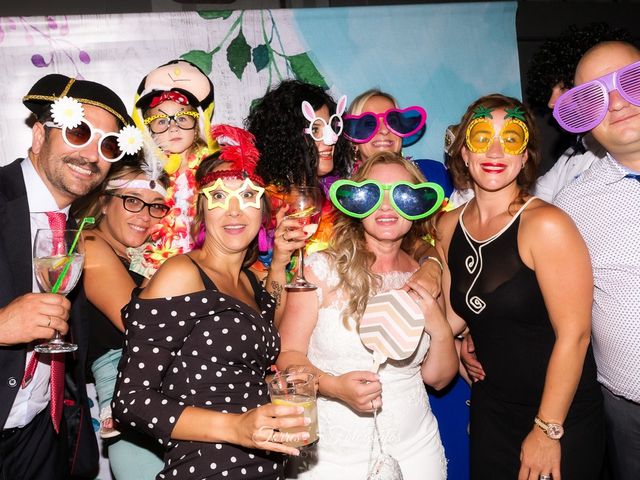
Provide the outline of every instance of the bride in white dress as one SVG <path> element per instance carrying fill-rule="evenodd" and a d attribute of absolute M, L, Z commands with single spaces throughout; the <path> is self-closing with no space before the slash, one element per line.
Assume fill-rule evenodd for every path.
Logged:
<path fill-rule="evenodd" d="M 398 461 L 405 480 L 446 479 L 446 462 L 436 420 L 431 410 L 424 382 L 437 389 L 446 386 L 457 372 L 458 361 L 451 330 L 437 301 L 418 285 L 409 281 L 410 293 L 422 309 L 426 319 L 424 331 L 415 354 L 402 361 L 388 360 L 376 374 L 371 372 L 373 357 L 360 341 L 357 326 L 369 298 L 378 293 L 403 287 L 419 265 L 409 254 L 417 239 L 426 233 L 426 220 L 407 220 L 399 202 L 390 202 L 388 186 L 402 181 L 417 184 L 426 181 L 417 168 L 396 154 L 382 153 L 369 158 L 352 178 L 353 182 L 375 180 L 384 187 L 377 191 L 384 195 L 380 205 L 361 220 L 340 214 L 334 226 L 332 243 L 328 250 L 308 256 L 304 276 L 319 287 L 316 291 L 289 293 L 280 329 L 283 348 L 277 363 L 280 369 L 295 365 L 304 365 L 314 370 L 319 377 L 318 410 L 320 441 L 292 462 L 290 477 L 300 479 L 353 480 L 366 479 L 371 456 L 373 433 L 373 408 L 378 410 L 378 423 L 383 449 Z M 362 205 L 348 204 L 348 208 L 358 209 Z M 374 207 L 375 199 L 367 205 Z"/>

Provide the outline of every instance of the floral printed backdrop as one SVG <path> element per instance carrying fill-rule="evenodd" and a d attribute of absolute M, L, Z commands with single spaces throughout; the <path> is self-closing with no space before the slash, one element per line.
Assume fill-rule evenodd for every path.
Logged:
<path fill-rule="evenodd" d="M 221 11 L 168 13 L 0 18 L 0 97 L 3 107 L 0 111 L 1 165 L 25 155 L 30 142 L 30 133 L 25 123 L 29 113 L 21 103 L 21 98 L 38 78 L 48 73 L 61 73 L 101 82 L 111 87 L 131 106 L 138 83 L 149 70 L 174 58 L 183 57 L 197 64 L 209 74 L 215 86 L 215 121 L 241 125 L 253 100 L 263 95 L 267 87 L 285 78 L 293 77 L 323 86 L 337 97 L 345 93 L 350 98 L 375 85 L 394 94 L 402 106 L 421 105 L 428 110 L 428 125 L 426 136 L 405 152 L 416 158 L 442 159 L 443 136 L 446 126 L 457 121 L 468 103 L 479 95 L 496 91 L 520 97 L 520 87 L 515 29 L 515 2 L 492 3 L 415 5 L 384 7 L 361 7 L 326 9 Z"/>
<path fill-rule="evenodd" d="M 457 122 L 467 105 L 480 95 L 495 92 L 521 97 L 515 27 L 516 2 L 419 5 L 290 10 L 206 11 L 201 12 L 0 18 L 0 136 L 1 166 L 26 155 L 30 142 L 30 131 L 26 122 L 29 113 L 20 100 L 37 79 L 48 73 L 61 73 L 104 83 L 112 88 L 132 107 L 137 86 L 148 71 L 174 58 L 182 57 L 199 65 L 211 78 L 215 87 L 215 122 L 242 125 L 252 101 L 262 96 L 269 86 L 291 77 L 316 84 L 330 90 L 336 99 L 344 93 L 351 99 L 366 89 L 378 87 L 395 95 L 401 106 L 422 105 L 428 112 L 426 136 L 404 152 L 416 158 L 442 159 L 443 136 L 447 125 Z M 466 433 L 468 388 L 460 382 L 446 397 L 431 400 L 438 416 L 449 461 L 449 479 L 468 478 L 467 467 Z M 99 478 L 110 478 L 106 459 Z"/>

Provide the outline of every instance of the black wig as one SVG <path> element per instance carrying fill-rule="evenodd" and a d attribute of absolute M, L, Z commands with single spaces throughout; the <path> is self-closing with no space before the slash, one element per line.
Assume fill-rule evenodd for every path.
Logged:
<path fill-rule="evenodd" d="M 315 185 L 318 181 L 317 175 L 318 157 L 317 149 L 312 138 L 303 131 L 309 126 L 309 121 L 303 116 L 301 105 L 303 101 L 309 102 L 316 111 L 326 105 L 331 116 L 336 110 L 336 102 L 320 87 L 294 80 L 285 80 L 274 89 L 269 91 L 260 99 L 255 102 L 245 123 L 246 129 L 255 136 L 255 144 L 260 153 L 260 159 L 255 171 L 268 183 L 287 187 L 293 184 L 302 185 Z M 334 168 L 330 175 L 346 176 L 350 169 L 348 143 L 341 136 L 334 148 L 333 160 Z"/>

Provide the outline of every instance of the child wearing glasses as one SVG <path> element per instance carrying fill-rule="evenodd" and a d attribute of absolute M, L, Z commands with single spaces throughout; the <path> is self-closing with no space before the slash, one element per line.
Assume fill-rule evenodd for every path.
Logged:
<path fill-rule="evenodd" d="M 458 361 L 451 330 L 437 301 L 419 284 L 410 281 L 411 294 L 426 319 L 419 345 L 413 355 L 404 360 L 388 360 L 377 373 L 370 372 L 374 358 L 358 337 L 358 327 L 369 299 L 376 294 L 403 287 L 419 266 L 411 255 L 415 241 L 427 233 L 428 217 L 442 204 L 443 192 L 438 185 L 426 181 L 417 167 L 395 153 L 383 152 L 368 158 L 350 180 L 337 180 L 331 188 L 331 200 L 340 211 L 333 228 L 333 235 L 329 248 L 308 257 L 305 276 L 319 288 L 315 291 L 289 294 L 281 326 L 282 350 L 277 363 L 282 370 L 292 365 L 304 365 L 319 377 L 318 421 L 322 437 L 305 464 L 298 466 L 298 479 L 323 478 L 367 478 L 372 446 L 373 414 L 376 410 L 383 450 L 398 461 L 404 480 L 446 479 L 446 462 L 436 420 L 431 411 L 424 383 L 439 389 L 446 386 L 457 372 Z"/>
<path fill-rule="evenodd" d="M 100 410 L 100 436 L 110 440 L 106 441 L 111 469 L 117 479 L 138 478 L 153 478 L 162 468 L 162 451 L 156 444 L 140 434 L 130 431 L 120 432 L 114 428 L 110 406 L 117 375 L 117 367 L 121 357 L 124 340 L 124 324 L 119 310 L 129 301 L 133 289 L 141 283 L 144 277 L 130 270 L 130 250 L 140 246 L 147 241 L 150 231 L 170 212 L 165 200 L 167 182 L 165 177 L 150 180 L 146 173 L 138 166 L 116 164 L 99 192 L 86 199 L 75 214 L 77 218 L 92 216 L 97 221 L 85 231 L 85 268 L 82 280 L 82 288 L 75 303 L 77 310 L 89 319 L 90 327 L 87 362 L 94 377 Z"/>
<path fill-rule="evenodd" d="M 144 248 L 142 258 L 143 274 L 149 278 L 165 260 L 177 254 L 189 252 L 195 246 L 191 233 L 197 195 L 195 174 L 203 158 L 209 154 L 212 145 L 209 132 L 209 123 L 213 110 L 213 86 L 208 77 L 196 66 L 183 60 L 175 60 L 152 71 L 144 78 L 139 87 L 134 118 L 141 129 L 145 131 L 146 145 L 145 154 L 169 174 L 169 187 L 167 191 L 167 203 L 171 209 L 151 233 L 152 243 Z"/>

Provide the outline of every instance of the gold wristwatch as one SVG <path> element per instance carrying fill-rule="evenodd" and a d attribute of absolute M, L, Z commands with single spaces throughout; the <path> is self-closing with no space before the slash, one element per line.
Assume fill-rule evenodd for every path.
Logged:
<path fill-rule="evenodd" d="M 536 416 L 534 421 L 537 426 L 544 431 L 548 438 L 555 440 L 561 439 L 564 434 L 564 429 L 562 425 L 557 423 L 548 423 Z"/>

